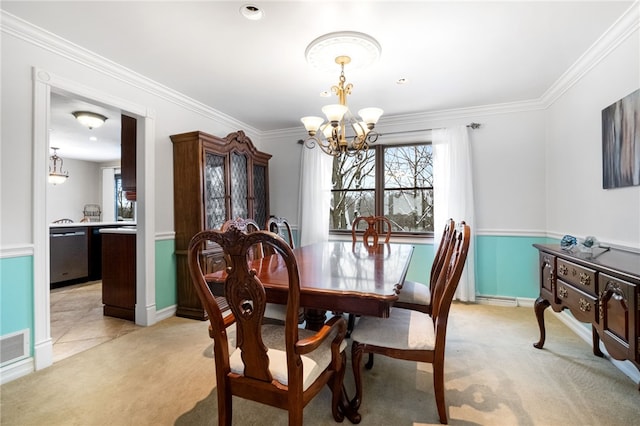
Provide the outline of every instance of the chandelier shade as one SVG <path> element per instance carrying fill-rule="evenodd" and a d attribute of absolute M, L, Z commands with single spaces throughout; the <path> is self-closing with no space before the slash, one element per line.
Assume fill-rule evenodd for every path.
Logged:
<path fill-rule="evenodd" d="M 55 152 L 50 156 L 50 160 L 48 182 L 54 185 L 65 183 L 70 174 L 62 170 L 63 162 L 62 158 L 57 155 L 57 150 L 60 148 L 54 147 L 50 148 Z M 58 163 L 60 164 L 58 169 Z"/>

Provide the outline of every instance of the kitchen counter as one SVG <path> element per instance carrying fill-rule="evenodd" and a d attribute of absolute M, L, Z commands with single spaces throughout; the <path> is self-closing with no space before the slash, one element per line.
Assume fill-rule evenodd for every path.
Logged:
<path fill-rule="evenodd" d="M 115 222 L 84 222 L 62 223 L 59 224 L 55 223 L 48 224 L 50 228 L 78 227 L 97 227 L 110 226 L 108 227 L 116 226 L 127 227 L 132 226 L 136 226 L 136 222 L 122 221 L 117 221 Z"/>

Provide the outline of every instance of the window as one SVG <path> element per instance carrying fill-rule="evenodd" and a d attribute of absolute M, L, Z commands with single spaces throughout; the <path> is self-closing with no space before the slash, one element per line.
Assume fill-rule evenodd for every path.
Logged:
<path fill-rule="evenodd" d="M 335 158 L 333 162 L 330 231 L 350 231 L 352 222 L 356 217 L 374 215 L 385 216 L 392 221 L 394 233 L 433 233 L 433 177 L 432 146 L 428 143 L 411 145 L 378 145 L 368 151 L 360 162 L 350 157 Z"/>
<path fill-rule="evenodd" d="M 114 190 L 115 196 L 114 204 L 115 210 L 115 216 L 117 221 L 130 221 L 134 219 L 134 206 L 133 202 L 126 199 L 125 194 L 122 188 L 122 179 L 121 174 L 115 174 L 114 178 L 115 192 Z"/>

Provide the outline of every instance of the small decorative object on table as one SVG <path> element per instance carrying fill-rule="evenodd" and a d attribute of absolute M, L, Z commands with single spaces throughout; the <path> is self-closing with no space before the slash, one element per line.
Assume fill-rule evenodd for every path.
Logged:
<path fill-rule="evenodd" d="M 566 251 L 572 251 L 572 250 L 577 244 L 577 239 L 574 237 L 570 235 L 564 235 L 560 243 L 561 248 Z"/>

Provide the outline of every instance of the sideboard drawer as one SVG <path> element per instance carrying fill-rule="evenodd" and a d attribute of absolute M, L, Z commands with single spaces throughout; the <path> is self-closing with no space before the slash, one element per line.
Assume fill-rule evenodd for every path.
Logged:
<path fill-rule="evenodd" d="M 567 282 L 594 296 L 598 295 L 597 294 L 595 271 L 578 265 L 564 259 L 558 258 L 557 261 L 557 269 L 556 267 L 557 278 Z"/>
<path fill-rule="evenodd" d="M 563 306 L 571 310 L 571 312 L 578 321 L 589 323 L 597 323 L 598 319 L 598 310 L 597 299 L 593 296 L 586 293 L 558 279 L 557 284 L 557 296 Z"/>

